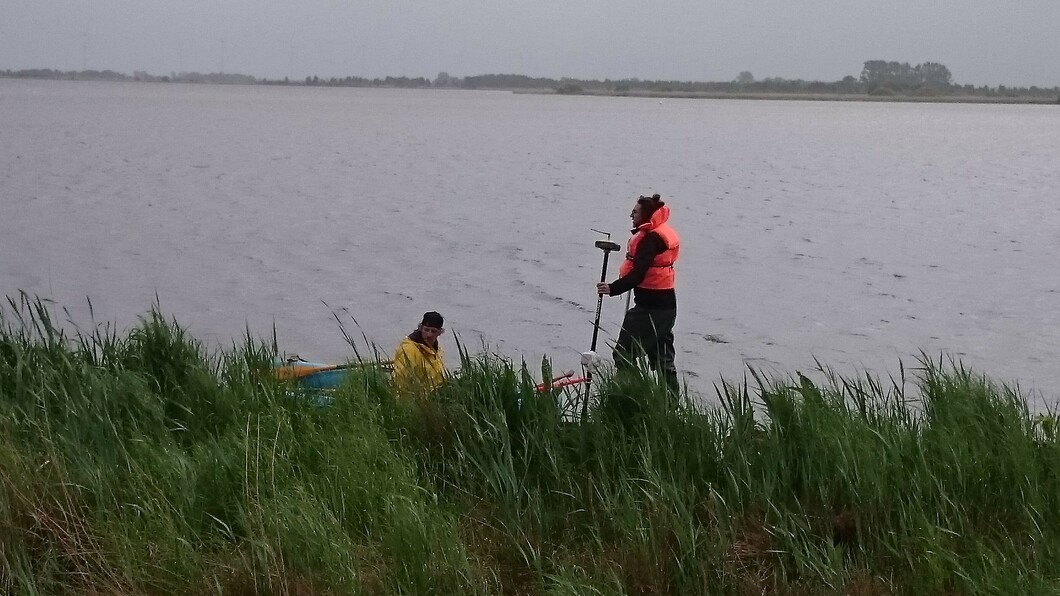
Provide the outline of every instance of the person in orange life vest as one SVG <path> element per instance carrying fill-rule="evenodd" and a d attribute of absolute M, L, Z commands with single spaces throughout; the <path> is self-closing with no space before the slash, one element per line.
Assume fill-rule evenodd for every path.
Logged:
<path fill-rule="evenodd" d="M 400 394 L 426 394 L 442 384 L 445 376 L 443 352 L 438 339 L 444 331 L 442 315 L 433 311 L 425 312 L 420 323 L 415 330 L 402 340 L 396 351 L 393 361 L 393 380 Z"/>
<path fill-rule="evenodd" d="M 675 394 L 680 390 L 675 364 L 674 329 L 677 310 L 674 264 L 677 260 L 680 246 L 678 236 L 668 223 L 670 209 L 657 193 L 650 197 L 640 196 L 630 215 L 634 228 L 628 242 L 625 258 L 619 269 L 619 278 L 609 283 L 597 283 L 597 290 L 600 295 L 618 296 L 628 291 L 633 290 L 634 306 L 627 311 L 613 353 L 616 367 L 619 371 L 633 367 L 638 355 L 646 356 L 650 367 L 660 373 L 670 390 Z"/>

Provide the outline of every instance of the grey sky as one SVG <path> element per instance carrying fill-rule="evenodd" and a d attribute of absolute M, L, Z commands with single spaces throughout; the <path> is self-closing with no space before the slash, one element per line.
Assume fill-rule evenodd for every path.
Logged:
<path fill-rule="evenodd" d="M 877 0 L 457 0 L 0 0 L 0 69 L 32 68 L 142 70 L 161 75 L 174 71 L 235 72 L 270 78 L 397 75 L 433 77 L 443 70 L 455 76 L 491 73 L 515 73 L 547 77 L 668 79 L 710 81 L 730 80 L 745 69 L 757 76 L 830 80 L 859 74 L 864 60 L 879 59 L 915 63 L 934 61 L 948 65 L 957 83 L 1060 86 L 1060 0 Z"/>

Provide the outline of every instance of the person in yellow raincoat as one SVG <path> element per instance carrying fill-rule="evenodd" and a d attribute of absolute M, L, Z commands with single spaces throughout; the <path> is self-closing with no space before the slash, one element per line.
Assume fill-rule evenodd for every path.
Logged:
<path fill-rule="evenodd" d="M 402 340 L 395 353 L 393 360 L 393 380 L 400 395 L 425 396 L 442 384 L 445 377 L 445 371 L 442 348 L 438 340 L 439 336 L 444 333 L 444 319 L 438 312 L 430 311 L 423 314 L 422 320 L 415 330 Z"/>

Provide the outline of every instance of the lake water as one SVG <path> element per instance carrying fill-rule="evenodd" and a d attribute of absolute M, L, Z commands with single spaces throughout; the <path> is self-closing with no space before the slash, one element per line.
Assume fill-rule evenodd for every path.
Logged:
<path fill-rule="evenodd" d="M 669 201 L 683 245 L 678 271 L 677 365 L 694 390 L 709 397 L 718 378 L 740 380 L 749 365 L 777 375 L 811 371 L 815 358 L 845 374 L 868 369 L 884 375 L 916 365 L 916 354 L 949 355 L 1003 382 L 1017 382 L 1041 404 L 1060 397 L 1060 106 L 1037 106 L 647 99 L 524 95 L 501 92 L 382 90 L 0 80 L 0 292 L 11 296 L 21 290 L 56 300 L 83 326 L 90 324 L 86 297 L 99 319 L 127 328 L 155 302 L 212 347 L 229 345 L 245 331 L 268 338 L 274 327 L 282 349 L 322 362 L 351 356 L 336 318 L 389 353 L 425 310 L 439 310 L 464 344 L 535 362 L 547 353 L 558 368 L 577 368 L 579 352 L 589 349 L 602 256 L 593 227 L 625 242 L 632 202 L 640 193 L 659 192 Z M 603 310 L 601 344 L 617 334 L 625 300 L 608 297 Z M 453 334 L 442 336 L 454 365 Z"/>

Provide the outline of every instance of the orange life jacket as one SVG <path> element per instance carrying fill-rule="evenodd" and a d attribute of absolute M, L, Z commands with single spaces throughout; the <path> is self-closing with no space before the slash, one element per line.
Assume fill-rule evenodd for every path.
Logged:
<path fill-rule="evenodd" d="M 655 232 L 662 240 L 666 248 L 663 252 L 655 256 L 643 280 L 637 287 L 645 289 L 656 289 L 660 290 L 673 289 L 675 280 L 674 265 L 678 257 L 680 246 L 679 238 L 674 230 L 666 223 L 669 217 L 670 211 L 668 206 L 664 205 L 655 211 L 648 222 L 639 226 L 627 244 L 627 251 L 625 257 L 619 268 L 619 275 L 623 277 L 629 274 L 633 267 L 633 259 L 638 244 L 648 232 Z"/>

